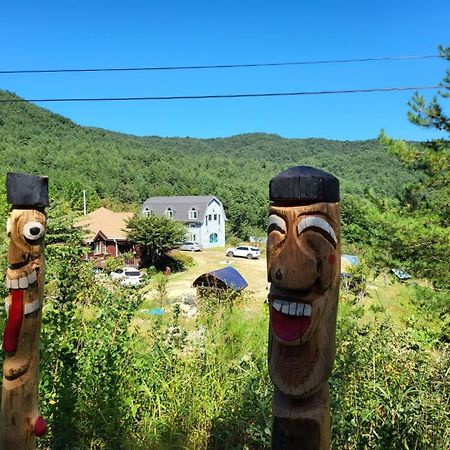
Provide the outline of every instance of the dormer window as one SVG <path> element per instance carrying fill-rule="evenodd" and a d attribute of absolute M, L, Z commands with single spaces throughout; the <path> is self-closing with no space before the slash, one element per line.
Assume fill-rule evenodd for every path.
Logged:
<path fill-rule="evenodd" d="M 173 210 L 171 208 L 167 208 L 165 212 L 165 215 L 169 218 L 173 218 Z"/>
<path fill-rule="evenodd" d="M 191 219 L 197 219 L 198 217 L 198 213 L 196 209 L 195 208 L 191 208 L 191 209 L 188 214 L 188 218 Z"/>

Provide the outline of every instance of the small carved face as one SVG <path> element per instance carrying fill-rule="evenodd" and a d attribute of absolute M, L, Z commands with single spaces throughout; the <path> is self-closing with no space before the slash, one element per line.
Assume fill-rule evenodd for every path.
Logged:
<path fill-rule="evenodd" d="M 269 357 L 271 375 L 274 382 L 282 391 L 287 389 L 293 395 L 301 396 L 308 383 L 315 383 L 309 379 L 318 369 L 318 360 L 324 372 L 331 370 L 334 353 L 334 339 L 340 267 L 339 240 L 339 207 L 337 203 L 319 203 L 305 206 L 270 206 L 267 251 L 268 277 L 271 284 L 269 295 L 270 315 L 270 332 Z M 285 379 L 279 382 L 284 386 L 279 386 L 275 379 L 280 376 Z"/>
<path fill-rule="evenodd" d="M 44 213 L 36 210 L 13 210 L 7 224 L 7 232 L 10 242 L 8 253 L 8 261 L 11 266 L 25 265 L 31 260 L 40 256 L 42 252 L 42 243 L 46 228 L 46 217 Z"/>

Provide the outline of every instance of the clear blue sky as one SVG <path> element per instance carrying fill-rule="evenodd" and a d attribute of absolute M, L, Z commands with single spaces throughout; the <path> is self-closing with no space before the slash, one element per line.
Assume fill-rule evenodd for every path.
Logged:
<path fill-rule="evenodd" d="M 39 1 L 28 1 L 4 3 L 0 20 L 0 70 L 25 69 L 189 65 L 273 62 L 435 54 L 438 44 L 450 45 L 450 2 L 430 0 L 328 1 L 244 1 L 185 1 Z M 382 127 L 392 137 L 408 139 L 425 139 L 435 136 L 410 124 L 406 120 L 407 102 L 413 92 L 274 98 L 203 100 L 186 101 L 41 104 L 46 108 L 70 118 L 77 123 L 138 135 L 218 137 L 250 132 L 276 133 L 286 137 L 319 137 L 350 140 L 375 138 Z M 434 85 L 440 82 L 448 66 L 443 59 L 399 62 L 374 62 L 349 64 L 247 69 L 162 72 L 25 75 L 0 75 L 0 89 L 6 89 L 27 98 L 193 95 L 347 89 L 398 86 Z"/>

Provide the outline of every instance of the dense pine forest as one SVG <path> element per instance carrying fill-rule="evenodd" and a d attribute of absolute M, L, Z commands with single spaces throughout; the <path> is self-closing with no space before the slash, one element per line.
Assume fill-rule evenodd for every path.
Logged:
<path fill-rule="evenodd" d="M 425 143 L 394 142 L 382 132 L 378 140 L 349 142 L 314 139 L 285 139 L 277 135 L 250 134 L 214 139 L 139 137 L 79 126 L 57 114 L 25 102 L 0 103 L 0 158 L 3 174 L 8 170 L 49 175 L 52 201 L 48 209 L 46 291 L 42 330 L 40 406 L 51 427 L 48 434 L 38 442 L 39 449 L 228 449 L 257 450 L 270 448 L 272 385 L 267 373 L 267 308 L 262 299 L 245 294 L 231 301 L 207 297 L 195 320 L 181 316 L 178 299 L 168 298 L 167 283 L 184 273 L 174 274 L 170 281 L 149 268 L 142 289 L 131 290 L 94 275 L 93 266 L 82 258 L 86 251 L 81 231 L 72 225 L 82 208 L 82 189 L 87 191 L 90 211 L 102 204 L 117 210 L 134 209 L 149 196 L 215 194 L 223 201 L 228 218 L 228 236 L 244 240 L 253 235 L 266 235 L 269 180 L 280 171 L 294 165 L 311 165 L 334 173 L 341 181 L 342 252 L 357 254 L 361 261 L 342 284 L 337 329 L 337 356 L 330 384 L 333 448 L 349 450 L 372 449 L 444 449 L 450 446 L 449 370 L 450 306 L 449 155 L 448 140 Z M 0 180 L 0 224 L 3 230 L 8 216 L 3 175 Z M 402 284 L 388 273 L 394 267 L 410 271 L 413 281 Z M 6 268 L 6 234 L 0 234 L 0 267 Z M 167 314 L 156 319 L 142 312 L 163 305 Z M 19 98 L 0 90 L 0 100 Z M 0 324 L 2 329 L 7 314 L 1 309 Z"/>
<path fill-rule="evenodd" d="M 395 198 L 405 185 L 418 179 L 419 174 L 406 170 L 397 159 L 387 154 L 378 141 L 343 142 L 318 139 L 284 139 L 277 135 L 249 134 L 217 139 L 138 137 L 78 126 L 68 119 L 31 104 L 20 103 L 0 103 L 0 153 L 2 168 L 49 175 L 52 196 L 62 195 L 70 200 L 75 208 L 80 209 L 83 189 L 87 190 L 91 210 L 107 199 L 130 206 L 137 205 L 150 196 L 167 195 L 195 195 L 214 194 L 224 202 L 231 232 L 246 237 L 254 228 L 265 229 L 269 179 L 280 171 L 294 165 L 307 165 L 319 167 L 336 175 L 341 181 L 343 193 L 361 194 L 368 189 L 377 195 Z M 19 98 L 7 92 L 0 91 L 0 99 Z"/>

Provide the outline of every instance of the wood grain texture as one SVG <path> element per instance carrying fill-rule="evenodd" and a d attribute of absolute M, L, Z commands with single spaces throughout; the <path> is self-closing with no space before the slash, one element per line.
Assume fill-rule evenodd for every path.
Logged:
<path fill-rule="evenodd" d="M 272 449 L 295 450 L 329 450 L 331 447 L 330 424 L 330 412 L 329 405 L 328 386 L 325 384 L 321 391 L 310 397 L 304 400 L 298 400 L 292 399 L 280 393 L 276 389 L 273 398 L 273 413 L 274 419 L 272 437 Z"/>
<path fill-rule="evenodd" d="M 36 435 L 41 435 L 46 429 L 46 424 L 40 416 L 38 406 L 38 387 L 39 349 L 42 305 L 44 292 L 44 238 L 46 222 L 46 216 L 42 211 L 31 209 L 13 209 L 8 224 L 9 243 L 8 254 L 7 284 L 10 288 L 10 294 L 5 302 L 7 309 L 12 302 L 13 291 L 21 293 L 24 313 L 21 322 L 15 350 L 11 352 L 5 352 L 5 359 L 3 369 L 2 396 L 0 422 L 0 450 L 27 450 L 36 448 Z M 10 315 L 7 320 L 13 320 Z"/>
<path fill-rule="evenodd" d="M 338 182 L 320 172 L 295 168 L 271 184 L 271 205 L 269 209 L 269 222 L 267 248 L 267 262 L 268 280 L 271 284 L 268 297 L 270 314 L 268 363 L 270 376 L 275 386 L 272 408 L 273 415 L 272 450 L 328 450 L 330 446 L 330 415 L 328 395 L 328 379 L 332 371 L 335 355 L 336 320 L 340 273 L 340 231 L 339 202 L 314 201 L 315 197 L 326 198 L 327 194 L 323 187 L 330 183 L 335 191 L 330 193 L 330 198 L 338 198 Z M 293 192 L 303 194 L 306 199 L 292 199 Z M 282 188 L 292 186 L 284 196 Z M 305 171 L 306 177 L 298 176 Z M 313 182 L 314 186 L 308 186 L 308 182 Z"/>

